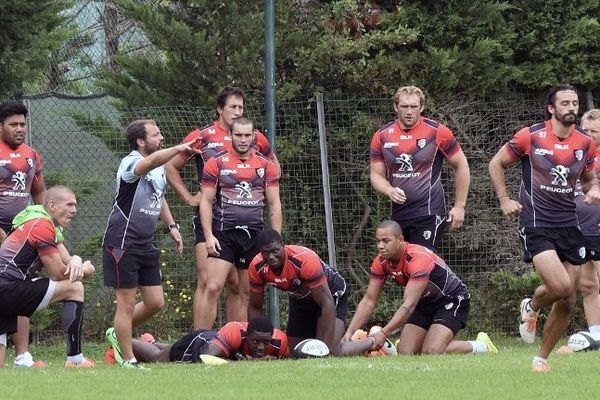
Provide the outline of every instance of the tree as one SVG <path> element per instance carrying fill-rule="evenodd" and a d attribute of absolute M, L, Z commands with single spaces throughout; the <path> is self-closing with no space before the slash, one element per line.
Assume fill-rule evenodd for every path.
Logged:
<path fill-rule="evenodd" d="M 589 90 L 600 88 L 600 50 L 600 2 L 596 0 L 574 0 L 567 4 L 558 0 L 527 0 L 523 1 L 511 1 L 516 5 L 507 22 L 515 27 L 519 40 L 515 44 L 515 63 L 521 71 L 519 82 L 524 88 L 545 88 L 558 83 L 570 83 Z"/>
<path fill-rule="evenodd" d="M 2 5 L 2 11 L 0 15 L 0 42 L 2 46 L 0 53 L 0 97 L 21 95 L 30 84 L 41 84 L 43 73 L 50 62 L 50 53 L 59 48 L 68 38 L 72 31 L 69 27 L 63 25 L 65 18 L 63 13 L 72 5 L 72 0 L 3 0 Z"/>
<path fill-rule="evenodd" d="M 598 20 L 600 8 L 597 0 L 577 0 L 566 7 L 558 0 L 499 1 L 495 0 L 450 1 L 340 0 L 276 0 L 277 35 L 276 78 L 279 99 L 284 99 L 321 90 L 328 92 L 388 95 L 400 84 L 411 83 L 421 86 L 430 92 L 487 94 L 515 90 L 545 90 L 548 85 L 560 82 L 570 82 L 590 89 L 599 87 L 600 70 L 590 67 L 600 62 L 600 26 Z M 250 91 L 263 92 L 263 1 L 252 0 L 244 2 L 215 2 L 203 0 L 138 2 L 131 0 L 115 0 L 125 15 L 138 23 L 157 50 L 153 55 L 140 55 L 115 58 L 123 69 L 121 73 L 103 73 L 101 85 L 113 95 L 132 105 L 149 104 L 208 104 L 220 87 L 226 84 L 236 84 Z"/>
<path fill-rule="evenodd" d="M 234 84 L 252 89 L 262 87 L 263 78 L 262 53 L 262 2 L 253 1 L 243 2 L 214 2 L 209 0 L 187 1 L 175 1 L 147 4 L 131 0 L 115 0 L 122 14 L 126 17 L 137 22 L 156 50 L 153 54 L 137 54 L 114 57 L 122 72 L 105 70 L 100 75 L 99 84 L 111 94 L 131 106 L 178 104 L 211 105 L 220 87 L 226 84 Z"/>

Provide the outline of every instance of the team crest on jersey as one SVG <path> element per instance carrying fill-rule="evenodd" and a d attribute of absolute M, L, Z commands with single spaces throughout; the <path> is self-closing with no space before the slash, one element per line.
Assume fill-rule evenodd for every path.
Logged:
<path fill-rule="evenodd" d="M 263 178 L 265 173 L 265 169 L 263 168 L 256 168 L 256 172 L 259 177 L 262 178 Z"/>
<path fill-rule="evenodd" d="M 252 192 L 251 194 L 252 187 L 251 183 L 244 181 L 243 181 L 235 185 L 235 187 L 239 190 L 238 198 L 252 198 Z"/>
<path fill-rule="evenodd" d="M 429 240 L 431 237 L 432 232 L 429 230 L 427 230 L 423 232 L 423 237 L 425 240 Z"/>
<path fill-rule="evenodd" d="M 420 147 L 418 148 L 423 149 L 426 145 L 426 139 L 422 138 L 423 139 L 418 139 L 416 143 L 417 147 Z"/>
<path fill-rule="evenodd" d="M 27 158 L 26 161 L 30 168 L 34 168 L 34 160 L 31 158 Z"/>
<path fill-rule="evenodd" d="M 577 160 L 577 161 L 581 161 L 583 158 L 583 150 L 575 150 L 574 153 L 574 155 Z"/>
<path fill-rule="evenodd" d="M 569 168 L 562 165 L 557 165 L 551 169 L 550 174 L 553 178 L 553 180 L 551 184 L 554 185 L 567 186 L 567 179 L 569 172 Z"/>
<path fill-rule="evenodd" d="M 412 160 L 412 155 L 404 153 L 396 157 L 396 164 L 400 164 L 399 171 L 413 171 Z"/>

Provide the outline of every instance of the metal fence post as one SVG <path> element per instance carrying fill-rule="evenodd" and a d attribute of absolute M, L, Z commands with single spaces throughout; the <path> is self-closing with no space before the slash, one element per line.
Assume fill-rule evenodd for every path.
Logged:
<path fill-rule="evenodd" d="M 324 114 L 324 106 L 323 95 L 317 92 L 316 97 L 319 137 L 320 151 L 320 157 L 322 173 L 323 190 L 325 213 L 326 226 L 328 250 L 328 263 L 333 269 L 337 270 L 335 244 L 333 222 L 331 200 L 329 177 L 327 142 Z"/>

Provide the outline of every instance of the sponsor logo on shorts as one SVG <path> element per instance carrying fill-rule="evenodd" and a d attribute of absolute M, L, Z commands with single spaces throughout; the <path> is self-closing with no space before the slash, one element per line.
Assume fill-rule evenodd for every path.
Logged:
<path fill-rule="evenodd" d="M 444 306 L 446 310 L 450 310 L 454 305 L 454 304 L 455 303 L 451 302 L 449 303 Z"/>
<path fill-rule="evenodd" d="M 581 258 L 585 258 L 586 256 L 586 251 L 585 247 L 581 247 L 578 252 L 579 252 L 579 255 Z"/>

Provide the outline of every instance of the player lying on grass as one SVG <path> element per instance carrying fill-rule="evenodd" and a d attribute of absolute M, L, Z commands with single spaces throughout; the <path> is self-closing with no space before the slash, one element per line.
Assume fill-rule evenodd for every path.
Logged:
<path fill-rule="evenodd" d="M 182 362 L 195 363 L 200 362 L 200 356 L 205 354 L 232 360 L 261 359 L 260 360 L 281 358 L 289 356 L 287 335 L 279 329 L 274 329 L 272 323 L 267 317 L 258 316 L 249 322 L 229 322 L 219 330 L 206 330 L 202 329 L 196 330 L 184 336 L 172 344 L 167 344 L 155 342 L 150 343 L 139 339 L 133 339 L 133 351 L 137 360 L 141 362 Z M 118 348 L 118 343 L 110 341 L 113 348 Z M 119 352 L 115 350 L 115 357 L 118 357 Z"/>
<path fill-rule="evenodd" d="M 328 346 L 331 355 L 338 356 L 363 354 L 373 349 L 374 339 L 370 337 L 362 341 L 341 343 L 341 339 L 345 329 L 348 291 L 345 281 L 339 274 L 321 260 L 315 252 L 305 247 L 293 245 L 284 245 L 280 235 L 275 229 L 266 229 L 258 234 L 257 243 L 260 252 L 252 261 L 249 268 L 250 296 L 248 311 L 249 319 L 263 314 L 264 288 L 267 283 L 289 293 L 289 317 L 286 331 L 292 348 L 305 338 L 320 339 Z"/>
<path fill-rule="evenodd" d="M 402 354 L 479 353 L 488 352 L 497 353 L 497 350 L 485 332 L 481 332 L 475 341 L 460 341 L 454 340 L 455 335 L 465 326 L 468 318 L 470 295 L 465 285 L 440 257 L 427 248 L 404 241 L 400 225 L 391 219 L 381 222 L 376 232 L 376 238 L 379 254 L 372 262 L 369 285 L 344 336 L 344 341 L 350 341 L 354 332 L 366 323 L 376 306 L 383 289 L 386 278 L 390 275 L 394 281 L 405 288 L 402 303 L 390 321 L 380 330 L 372 334 L 378 347 L 382 346 L 390 334 L 402 329 L 398 351 Z"/>

